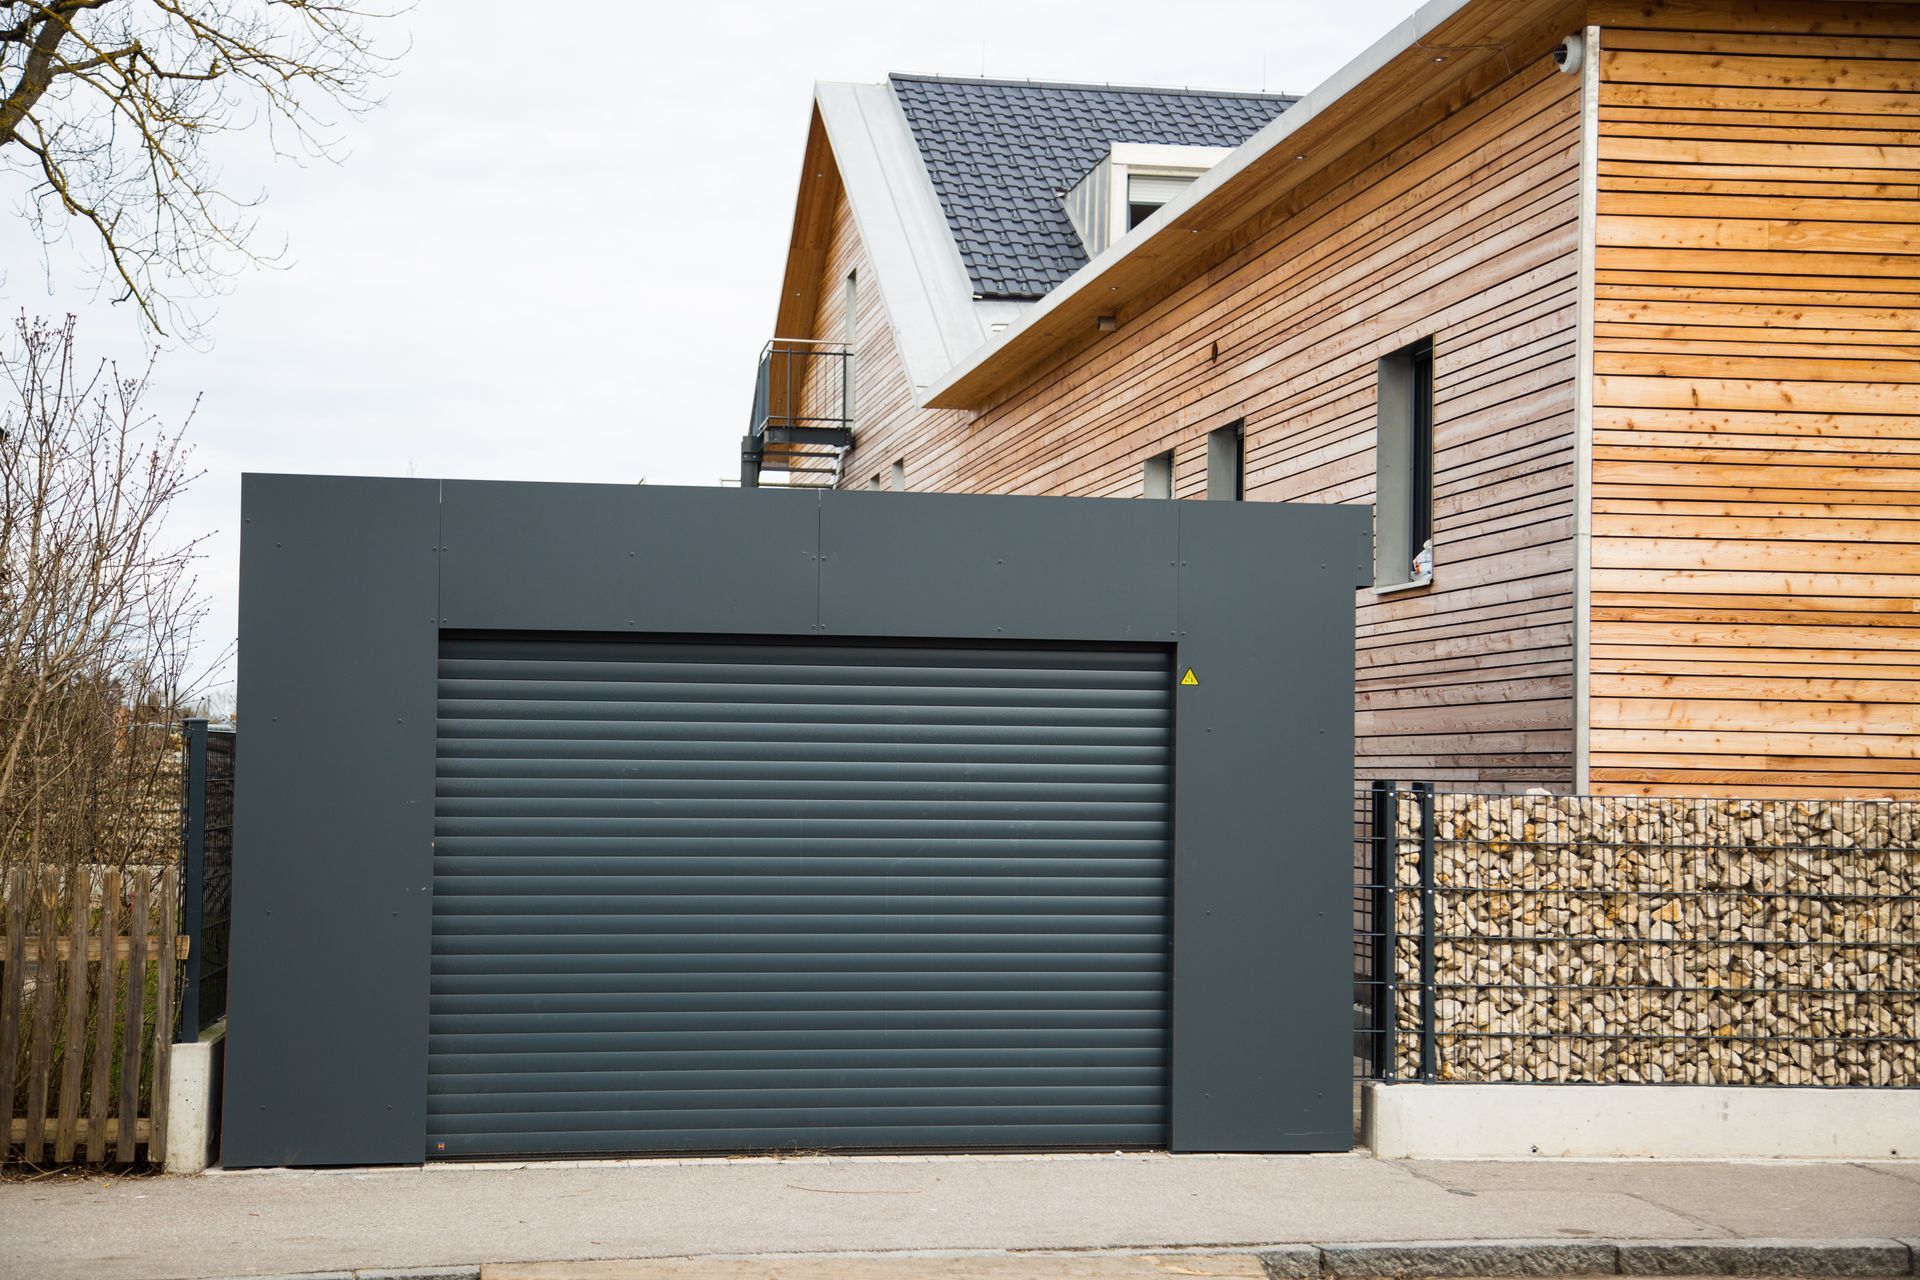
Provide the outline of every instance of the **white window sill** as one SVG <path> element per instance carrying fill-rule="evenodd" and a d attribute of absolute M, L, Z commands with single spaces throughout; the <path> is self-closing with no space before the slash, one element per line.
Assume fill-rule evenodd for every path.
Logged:
<path fill-rule="evenodd" d="M 1373 589 L 1376 596 L 1386 596 L 1413 591 L 1431 586 L 1433 581 L 1433 577 L 1431 573 L 1406 582 L 1396 584 L 1375 586 Z"/>

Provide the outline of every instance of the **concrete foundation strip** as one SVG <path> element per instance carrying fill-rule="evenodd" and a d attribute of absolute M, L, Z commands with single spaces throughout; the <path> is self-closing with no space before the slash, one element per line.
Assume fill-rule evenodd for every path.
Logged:
<path fill-rule="evenodd" d="M 1920 1239 L 1712 1239 L 1667 1241 L 1526 1241 L 1384 1242 L 1240 1247 L 1220 1250 L 1105 1251 L 860 1255 L 863 1272 L 905 1280 L 952 1274 L 954 1266 L 986 1276 L 1043 1280 L 1099 1274 L 1087 1265 L 1102 1257 L 1114 1261 L 1116 1277 L 1155 1274 L 1242 1274 L 1218 1265 L 1232 1256 L 1272 1280 L 1503 1277 L 1666 1276 L 1852 1277 L 1920 1275 Z M 246 1278 L 250 1280 L 681 1280 L 738 1275 L 742 1259 L 653 1258 L 618 1261 L 540 1262 L 410 1268 L 373 1268 Z M 849 1254 L 780 1255 L 783 1274 L 825 1277 L 845 1275 Z M 1176 1265 L 1183 1259 L 1213 1263 L 1198 1273 Z"/>

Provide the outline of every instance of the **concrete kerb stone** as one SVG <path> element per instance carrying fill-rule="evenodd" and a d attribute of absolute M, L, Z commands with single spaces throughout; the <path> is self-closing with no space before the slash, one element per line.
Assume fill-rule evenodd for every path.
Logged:
<path fill-rule="evenodd" d="M 1271 1280 L 1312 1280 L 1322 1274 L 1323 1262 L 1321 1250 L 1313 1245 L 1262 1247 L 1253 1251 L 1260 1261 Z"/>
<path fill-rule="evenodd" d="M 1464 1277 L 1585 1276 L 1617 1274 L 1618 1246 L 1603 1241 L 1518 1241 L 1396 1242 L 1322 1245 L 1322 1274 L 1335 1277 Z"/>
<path fill-rule="evenodd" d="M 1745 1240 L 1648 1242 L 1626 1243 L 1619 1247 L 1619 1270 L 1622 1275 L 1655 1276 L 1696 1276 L 1713 1275 L 1814 1277 L 1829 1276 L 1884 1276 L 1912 1274 L 1915 1256 L 1909 1245 L 1895 1240 L 1830 1240 L 1822 1241 L 1749 1239 Z"/>

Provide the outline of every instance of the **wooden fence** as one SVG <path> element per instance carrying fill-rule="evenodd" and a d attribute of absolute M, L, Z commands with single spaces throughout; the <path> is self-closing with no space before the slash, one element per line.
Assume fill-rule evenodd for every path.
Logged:
<path fill-rule="evenodd" d="M 132 1164 L 145 1150 L 156 1163 L 165 1143 L 168 1053 L 187 938 L 178 933 L 179 873 L 171 866 L 160 872 L 89 869 L 32 873 L 20 867 L 0 873 L 0 920 L 0 1118 L 7 1122 L 0 1158 L 34 1164 L 74 1162 Z"/>

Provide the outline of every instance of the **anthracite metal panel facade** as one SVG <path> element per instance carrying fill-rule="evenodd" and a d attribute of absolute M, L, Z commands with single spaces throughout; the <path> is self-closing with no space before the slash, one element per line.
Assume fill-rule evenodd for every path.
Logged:
<path fill-rule="evenodd" d="M 1369 573 L 1366 508 L 1291 508 L 1278 504 L 1181 501 L 1181 508 L 1179 668 L 1193 667 L 1200 682 L 1177 689 L 1176 822 L 1173 1133 L 1176 1149 L 1191 1151 L 1345 1150 L 1351 1142 L 1352 1039 L 1327 1029 L 1352 1022 L 1352 858 L 1352 828 L 1353 586 Z M 1180 1088 L 1183 1062 L 1207 1063 L 1202 1087 Z M 1288 520 L 1353 511 L 1359 519 Z"/>
<path fill-rule="evenodd" d="M 433 1156 L 779 1148 L 1149 1147 L 1167 1144 L 1171 681 L 1167 649 L 518 638 L 448 638 L 441 647 L 428 1139 Z"/>
<path fill-rule="evenodd" d="M 1173 779 L 1170 1146 L 1177 1150 L 1340 1150 L 1350 1142 L 1348 956 L 1353 591 L 1370 564 L 1365 508 L 1244 504 L 252 476 L 244 478 L 239 691 L 250 732 L 237 783 L 234 923 L 224 1157 L 229 1166 L 417 1162 L 427 1154 L 433 926 L 436 676 L 446 632 L 536 632 L 551 640 L 615 637 L 769 641 L 820 648 L 915 639 L 960 649 L 1017 642 L 1080 648 L 1172 645 Z"/>
<path fill-rule="evenodd" d="M 440 506 L 436 481 L 251 475 L 243 478 L 238 690 L 251 703 L 235 776 L 235 832 L 223 1150 L 234 1165 L 418 1162 L 424 1129 L 435 698 L 429 672 L 437 657 L 436 593 Z"/>

